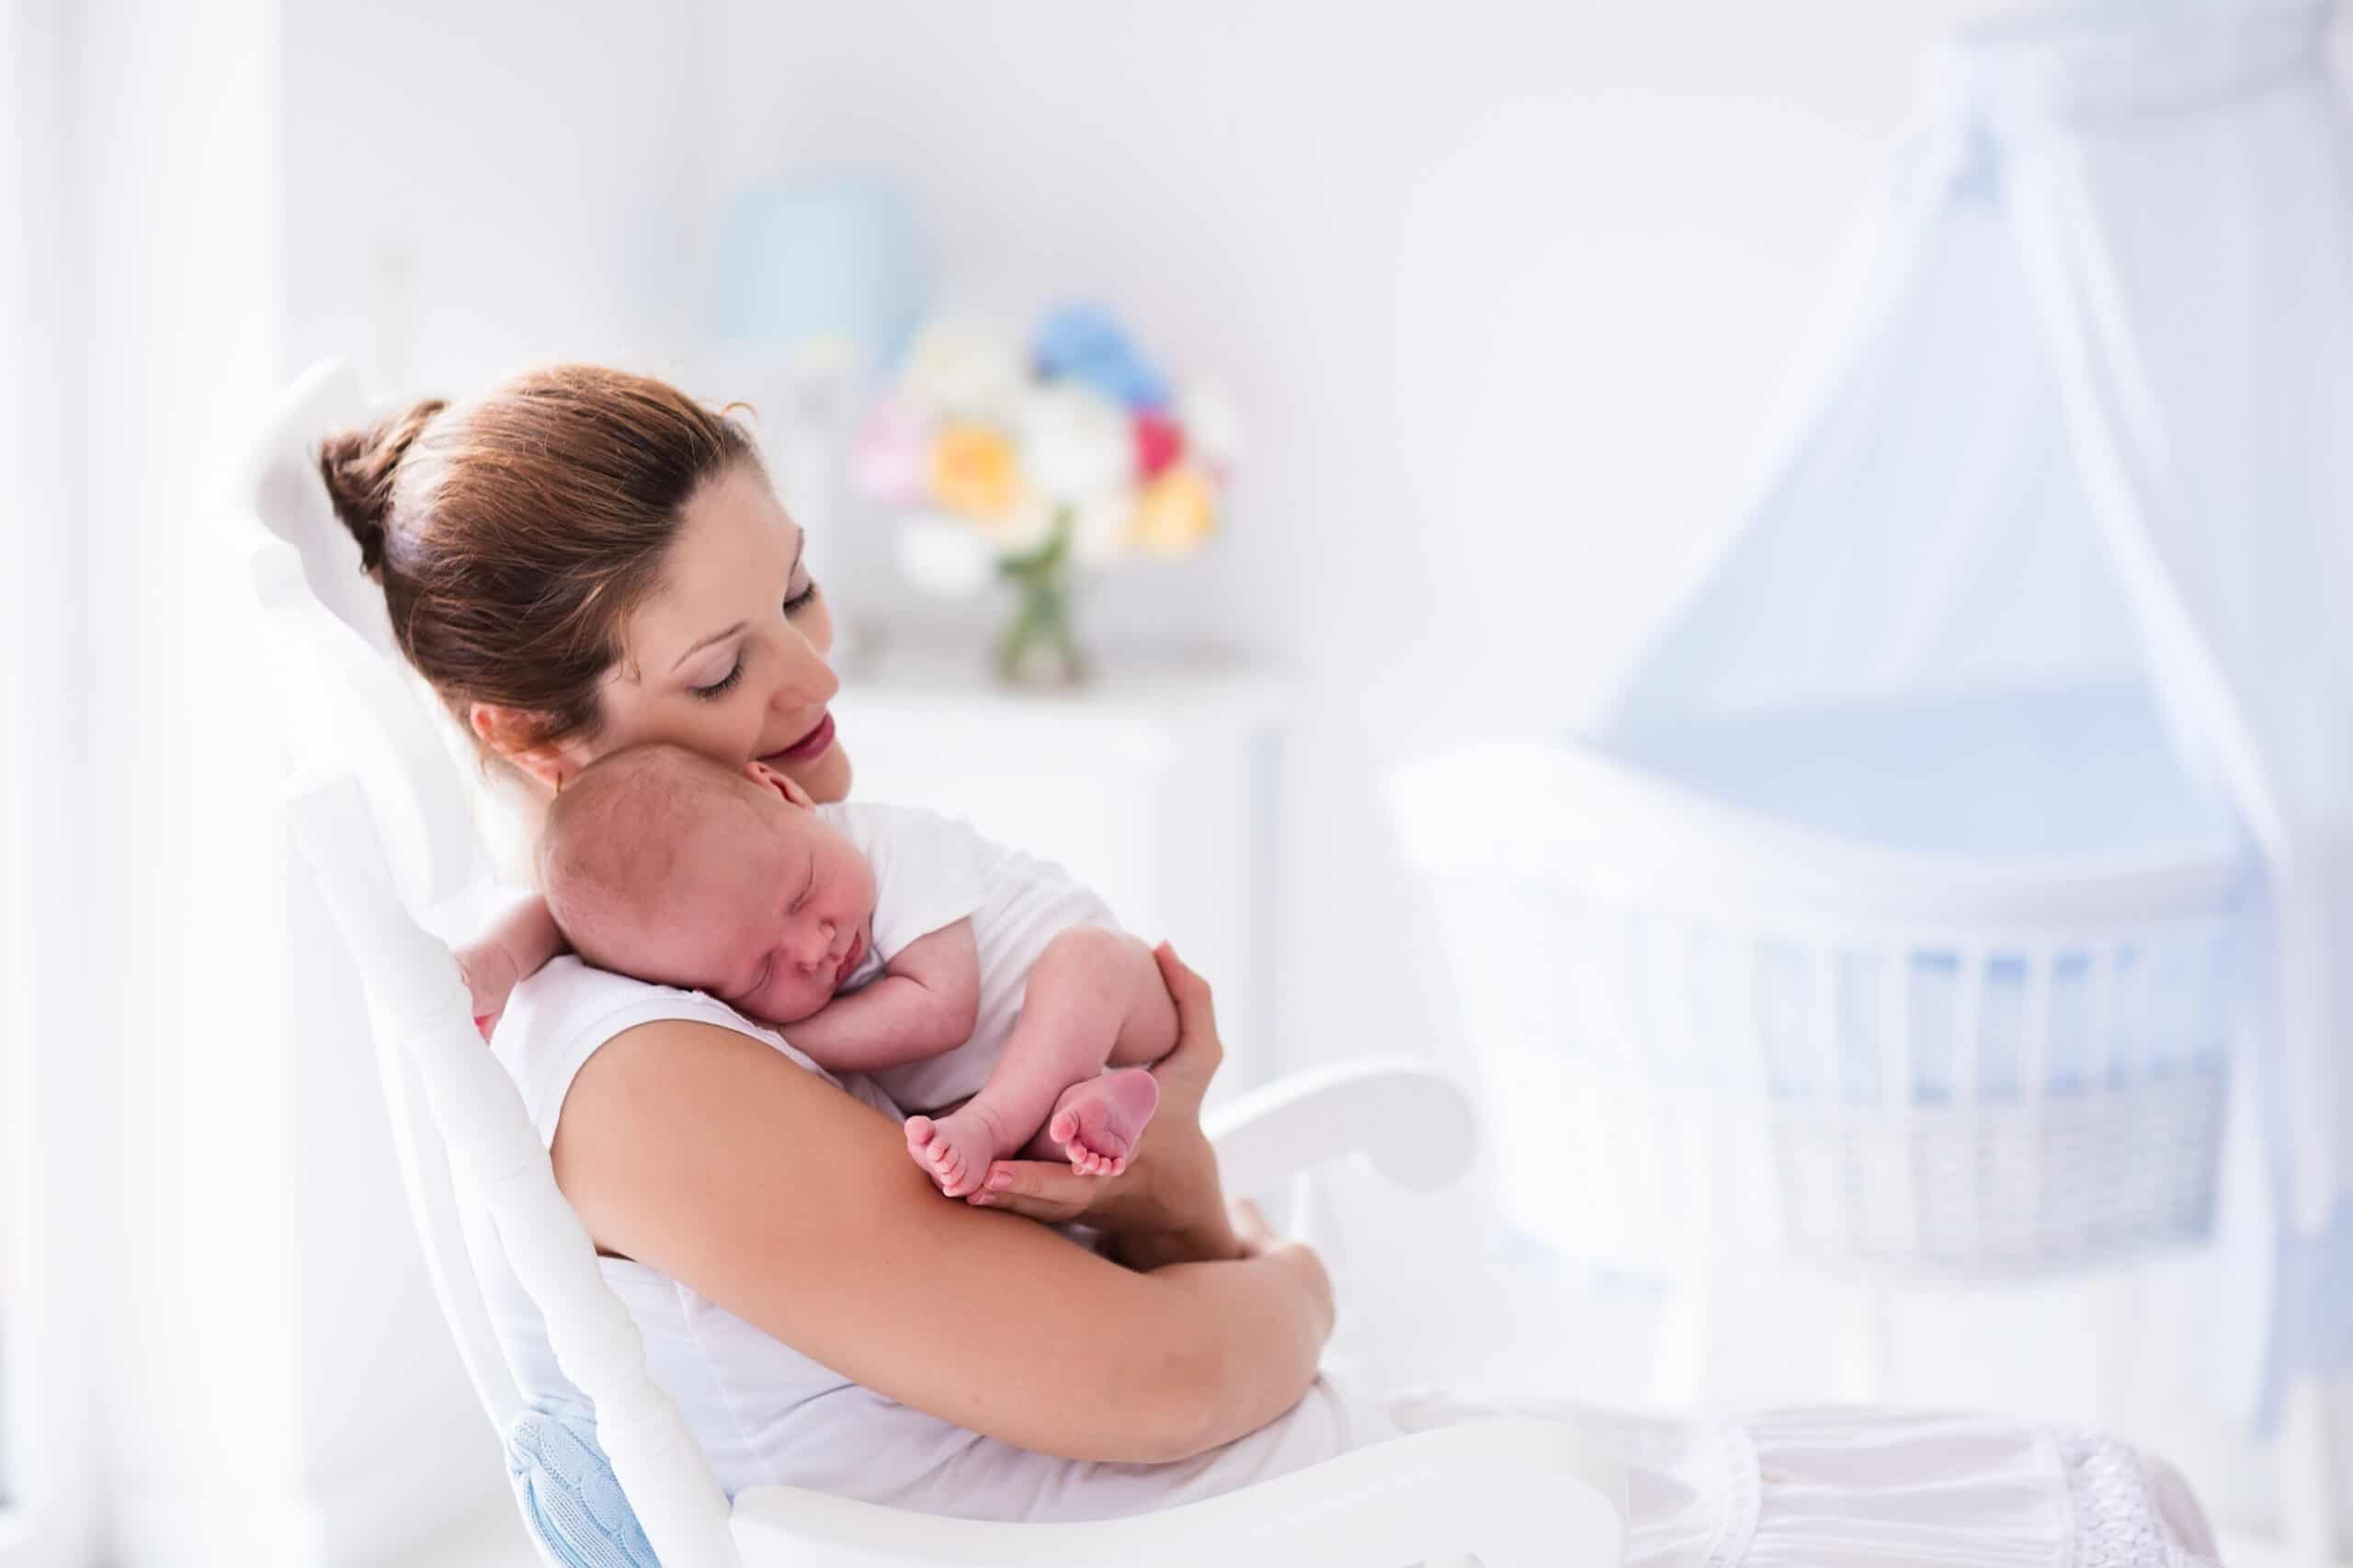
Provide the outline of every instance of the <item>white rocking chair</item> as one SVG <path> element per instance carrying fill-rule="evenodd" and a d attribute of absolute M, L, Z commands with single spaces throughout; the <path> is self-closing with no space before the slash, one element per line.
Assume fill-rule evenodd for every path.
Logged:
<path fill-rule="evenodd" d="M 666 1568 L 868 1568 L 881 1564 L 1119 1564 L 1122 1568 L 1198 1568 L 1204 1563 L 1370 1568 L 1469 1553 L 1492 1566 L 1618 1562 L 1624 1532 L 1624 1472 L 1557 1424 L 1533 1419 L 1491 1419 L 1400 1437 L 1220 1497 L 1137 1517 L 1081 1524 L 988 1524 L 897 1510 L 787 1486 L 749 1488 L 730 1503 L 672 1402 L 648 1377 L 638 1330 L 602 1279 L 591 1241 L 561 1193 L 517 1090 L 474 1031 L 467 992 L 443 939 L 471 927 L 493 885 L 459 769 L 397 663 L 381 596 L 358 573 L 356 549 L 333 515 L 314 466 L 319 437 L 369 414 L 351 369 L 329 361 L 302 375 L 270 415 L 239 481 L 234 518 L 269 632 L 299 776 L 287 809 L 363 979 L 404 1184 L 445 1313 L 486 1412 L 503 1435 L 527 1404 L 494 1334 L 464 1241 L 464 1210 L 488 1212 L 514 1272 L 540 1312 L 563 1373 L 594 1404 L 599 1440 L 651 1545 Z M 1389 1178 L 1425 1191 L 1450 1183 L 1469 1161 L 1472 1119 L 1459 1089 L 1415 1065 L 1363 1064 L 1305 1074 L 1251 1095 L 1214 1119 L 1222 1171 L 1231 1190 L 1262 1194 L 1316 1162 L 1359 1153 Z M 563 1568 L 556 1544 L 536 1539 L 543 1558 Z"/>

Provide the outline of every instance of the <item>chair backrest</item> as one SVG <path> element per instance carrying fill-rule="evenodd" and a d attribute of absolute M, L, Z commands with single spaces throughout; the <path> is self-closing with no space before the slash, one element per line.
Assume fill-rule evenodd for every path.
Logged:
<path fill-rule="evenodd" d="M 238 479 L 230 526 L 249 561 L 300 779 L 287 808 L 298 844 L 309 858 L 364 983 L 405 1189 L 442 1307 L 483 1406 L 502 1436 L 525 1405 L 494 1332 L 466 1244 L 466 1211 L 486 1212 L 512 1271 L 541 1314 L 559 1366 L 596 1407 L 599 1438 L 657 1554 L 675 1568 L 735 1563 L 724 1495 L 672 1403 L 646 1375 L 642 1339 L 604 1280 L 590 1239 L 563 1199 L 517 1090 L 473 1030 L 466 986 L 438 932 L 495 890 L 461 776 L 427 707 L 394 653 L 380 590 L 360 575 L 357 546 L 333 512 L 315 466 L 320 438 L 369 415 L 355 373 L 332 360 L 301 376 L 270 414 Z"/>
<path fill-rule="evenodd" d="M 316 467 L 319 441 L 328 431 L 359 426 L 369 415 L 355 371 L 331 360 L 301 376 L 270 413 L 237 479 L 233 521 L 264 614 L 285 735 L 299 771 L 314 781 L 340 774 L 357 781 L 404 911 L 446 905 L 486 873 L 485 858 L 432 723 L 390 663 L 393 646 L 382 595 L 360 572 L 358 546 L 333 511 Z M 469 1259 L 445 1151 L 431 1117 L 414 1114 L 421 1088 L 413 1067 L 379 1028 L 377 1051 L 406 1191 L 440 1301 L 485 1411 L 502 1430 L 522 1403 L 489 1323 Z"/>
<path fill-rule="evenodd" d="M 470 799 L 436 724 L 395 651 L 382 594 L 360 571 L 358 547 L 332 509 L 317 468 L 318 442 L 328 432 L 362 424 L 370 413 L 350 367 L 330 360 L 303 374 L 283 395 L 249 455 L 238 485 L 254 585 L 285 658 L 279 662 L 289 743 L 301 767 L 349 767 L 368 798 L 405 904 L 420 913 L 433 911 L 488 881 L 490 859 L 474 827 Z"/>

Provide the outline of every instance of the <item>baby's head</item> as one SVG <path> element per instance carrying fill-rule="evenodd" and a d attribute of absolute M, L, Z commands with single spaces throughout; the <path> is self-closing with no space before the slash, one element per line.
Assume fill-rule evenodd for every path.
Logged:
<path fill-rule="evenodd" d="M 756 761 L 735 771 L 682 747 L 658 743 L 606 756 L 563 787 L 551 805 L 539 848 L 540 879 L 551 913 L 579 955 L 600 967 L 712 994 L 751 1017 L 784 1024 L 804 1018 L 824 1006 L 869 946 L 875 893 L 871 871 L 851 841 L 821 818 L 800 786 Z"/>

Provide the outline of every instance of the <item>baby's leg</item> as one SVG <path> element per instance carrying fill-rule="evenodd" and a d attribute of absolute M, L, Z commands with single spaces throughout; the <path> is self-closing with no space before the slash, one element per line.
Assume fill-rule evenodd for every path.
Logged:
<path fill-rule="evenodd" d="M 1157 1062 L 1174 1048 L 1179 1028 L 1175 1007 L 1151 951 L 1140 939 L 1120 933 L 1116 965 L 1128 989 L 1126 1010 L 1105 1072 L 1072 1083 L 1058 1098 L 1047 1123 L 1022 1153 L 1036 1159 L 1067 1158 L 1081 1174 L 1120 1175 L 1158 1103 L 1158 1083 L 1143 1067 Z"/>
<path fill-rule="evenodd" d="M 1002 1057 L 983 1087 L 966 1105 L 942 1118 L 911 1117 L 907 1128 L 910 1150 L 949 1196 L 963 1196 L 977 1187 L 992 1162 L 1019 1150 L 1042 1130 L 1051 1140 L 1046 1158 L 1066 1153 L 1075 1167 L 1092 1174 L 1117 1174 L 1157 1103 L 1157 1085 L 1141 1069 L 1104 1074 L 1105 1064 L 1153 1062 L 1174 1046 L 1176 1026 L 1174 1009 L 1148 948 L 1131 935 L 1097 927 L 1075 927 L 1054 937 L 1030 968 L 1020 1014 Z"/>

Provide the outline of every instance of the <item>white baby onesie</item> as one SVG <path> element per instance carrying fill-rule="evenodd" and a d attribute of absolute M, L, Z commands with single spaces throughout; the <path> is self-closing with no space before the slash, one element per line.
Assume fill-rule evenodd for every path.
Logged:
<path fill-rule="evenodd" d="M 983 838 L 965 822 L 917 808 L 843 802 L 818 805 L 821 817 L 849 838 L 870 866 L 877 889 L 870 949 L 841 989 L 849 991 L 878 978 L 890 959 L 915 940 L 970 915 L 978 949 L 980 994 L 976 1028 L 968 1043 L 935 1057 L 866 1075 L 906 1111 L 930 1113 L 978 1092 L 1001 1056 L 1023 1006 L 1029 971 L 1050 941 L 1063 931 L 1085 925 L 1120 929 L 1106 903 L 1058 865 Z"/>

